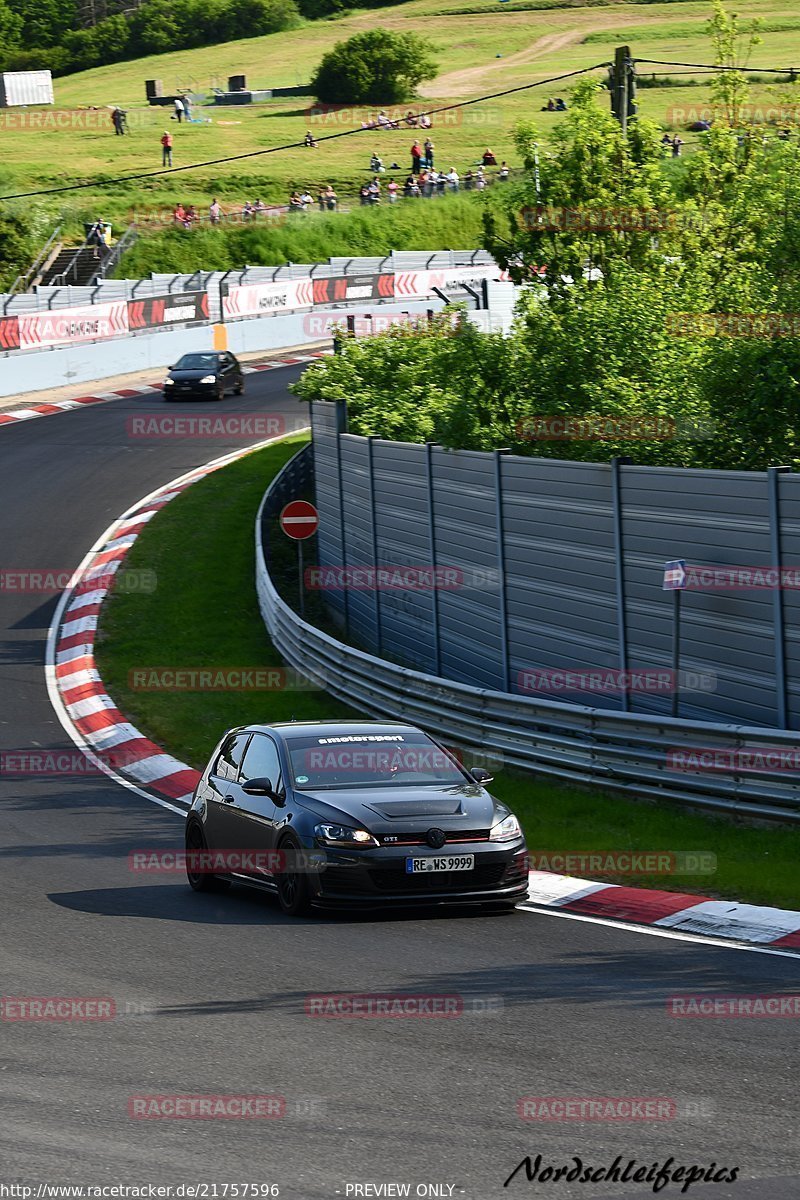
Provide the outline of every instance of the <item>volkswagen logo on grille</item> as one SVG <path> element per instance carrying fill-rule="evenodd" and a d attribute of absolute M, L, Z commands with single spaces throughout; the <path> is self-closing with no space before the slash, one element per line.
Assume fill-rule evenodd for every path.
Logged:
<path fill-rule="evenodd" d="M 430 828 L 425 835 L 426 843 L 432 848 L 437 849 L 442 847 L 446 841 L 446 835 L 441 829 L 435 828 Z"/>

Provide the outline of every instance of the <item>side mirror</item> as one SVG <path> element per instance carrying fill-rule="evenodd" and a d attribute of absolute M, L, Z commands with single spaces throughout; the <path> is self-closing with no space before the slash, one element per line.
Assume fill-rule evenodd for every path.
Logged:
<path fill-rule="evenodd" d="M 255 777 L 242 783 L 242 789 L 247 795 L 256 796 L 264 796 L 275 799 L 271 781 L 265 777 Z"/>
<path fill-rule="evenodd" d="M 482 786 L 492 782 L 494 777 L 490 772 L 480 767 L 475 767 L 470 770 L 470 774 L 476 782 Z"/>

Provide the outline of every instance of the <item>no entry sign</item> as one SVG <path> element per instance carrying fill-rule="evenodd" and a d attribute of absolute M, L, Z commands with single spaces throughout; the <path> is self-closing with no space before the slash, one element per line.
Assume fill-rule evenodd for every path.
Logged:
<path fill-rule="evenodd" d="M 307 501 L 297 500 L 286 505 L 282 511 L 279 519 L 282 530 L 289 537 L 298 541 L 305 540 L 314 535 L 317 530 L 319 522 L 319 514 L 314 505 Z"/>

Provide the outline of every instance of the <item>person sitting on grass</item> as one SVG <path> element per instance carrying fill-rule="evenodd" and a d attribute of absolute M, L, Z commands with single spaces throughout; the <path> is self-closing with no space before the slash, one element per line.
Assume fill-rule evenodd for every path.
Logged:
<path fill-rule="evenodd" d="M 496 158 L 491 149 L 487 147 L 482 156 L 482 164 L 484 167 L 491 166 L 496 166 Z"/>
<path fill-rule="evenodd" d="M 380 172 L 380 173 L 385 172 L 385 168 L 381 158 L 376 152 L 373 152 L 371 157 L 370 168 L 373 173 Z"/>
<path fill-rule="evenodd" d="M 304 143 L 305 147 L 316 148 L 317 142 L 310 130 L 308 130 L 305 136 Z"/>

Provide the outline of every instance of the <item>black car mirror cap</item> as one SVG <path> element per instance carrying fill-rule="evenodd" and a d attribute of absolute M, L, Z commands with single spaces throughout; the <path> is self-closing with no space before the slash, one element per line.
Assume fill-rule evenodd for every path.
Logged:
<path fill-rule="evenodd" d="M 275 796 L 271 781 L 266 777 L 255 777 L 246 781 L 242 785 L 242 789 L 247 795 L 256 796 L 266 796 L 274 800 Z"/>
<path fill-rule="evenodd" d="M 482 786 L 492 782 L 494 778 L 490 772 L 481 767 L 475 767 L 470 770 L 470 773 L 475 781 Z"/>

